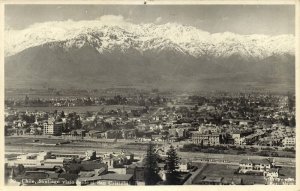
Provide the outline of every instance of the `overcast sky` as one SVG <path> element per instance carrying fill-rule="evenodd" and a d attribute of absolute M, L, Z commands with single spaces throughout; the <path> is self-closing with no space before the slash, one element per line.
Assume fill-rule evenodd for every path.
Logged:
<path fill-rule="evenodd" d="M 226 32 L 226 31 L 241 34 L 264 34 L 269 35 L 290 34 L 294 34 L 295 26 L 295 11 L 293 5 L 146 5 L 59 5 L 5 5 L 5 23 L 7 28 L 18 29 L 23 29 L 35 23 L 50 21 L 75 20 L 93 20 L 104 15 L 121 15 L 126 20 L 133 23 L 159 23 L 176 22 L 185 25 L 193 26 L 211 33 Z"/>

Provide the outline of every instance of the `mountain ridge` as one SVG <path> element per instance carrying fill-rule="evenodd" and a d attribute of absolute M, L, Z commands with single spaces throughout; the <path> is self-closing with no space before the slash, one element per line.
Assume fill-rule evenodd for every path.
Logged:
<path fill-rule="evenodd" d="M 200 57 L 207 54 L 213 55 L 217 57 L 226 57 L 236 53 L 249 57 L 265 58 L 274 54 L 283 54 L 285 53 L 294 54 L 294 35 L 288 35 L 269 36 L 265 35 L 240 35 L 228 32 L 211 34 L 194 27 L 181 25 L 174 23 L 170 23 L 158 25 L 154 24 L 135 24 L 124 22 L 119 25 L 111 24 L 105 24 L 96 21 L 84 22 L 79 22 L 69 21 L 70 26 L 61 26 L 63 22 L 57 22 L 47 26 L 47 23 L 40 23 L 26 29 L 17 31 L 15 30 L 6 30 L 7 39 L 5 45 L 5 55 L 10 56 L 28 48 L 54 42 L 65 42 L 65 50 L 69 47 L 75 47 L 79 48 L 86 43 L 92 43 L 100 53 L 111 49 L 115 46 L 119 46 L 123 49 L 134 48 L 141 52 L 148 50 L 160 48 L 175 48 L 185 53 L 195 57 Z"/>
<path fill-rule="evenodd" d="M 263 35 L 240 35 L 229 33 L 211 34 L 193 27 L 170 23 L 161 25 L 153 24 L 144 24 L 138 25 L 122 21 L 114 23 L 88 22 L 80 22 L 68 21 L 70 25 L 66 27 L 64 22 L 54 22 L 50 25 L 38 24 L 18 32 L 12 31 L 6 41 L 5 74 L 5 83 L 7 87 L 40 87 L 45 86 L 58 87 L 82 87 L 89 88 L 120 86 L 145 86 L 175 89 L 239 89 L 245 87 L 264 87 L 277 90 L 293 90 L 295 85 L 295 70 L 294 39 L 292 35 L 271 36 Z"/>

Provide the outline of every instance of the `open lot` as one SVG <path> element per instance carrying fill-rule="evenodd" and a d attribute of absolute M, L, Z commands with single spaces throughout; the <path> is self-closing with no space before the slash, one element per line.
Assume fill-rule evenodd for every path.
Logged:
<path fill-rule="evenodd" d="M 78 140 L 70 140 L 70 143 L 66 144 L 56 145 L 56 143 L 68 141 L 65 139 L 54 138 L 38 137 L 5 137 L 5 153 L 24 153 L 29 152 L 50 151 L 62 153 L 69 153 L 84 154 L 88 150 L 94 150 L 98 153 L 117 152 L 123 149 L 133 152 L 140 157 L 146 153 L 147 144 L 145 143 L 130 145 L 132 144 L 127 144 L 123 142 L 114 142 L 111 140 L 86 141 Z M 40 140 L 34 143 L 33 140 Z"/>
<path fill-rule="evenodd" d="M 238 165 L 218 164 L 206 164 L 206 165 L 201 172 L 196 177 L 194 181 L 195 184 L 199 183 L 204 177 L 214 177 L 235 178 L 241 178 L 243 182 L 243 184 L 249 185 L 256 184 L 265 184 L 265 181 L 263 176 L 248 175 L 238 174 L 234 174 L 234 173 L 239 167 Z M 296 173 L 296 169 L 291 167 L 281 167 L 279 171 L 279 177 L 282 178 L 295 178 Z M 199 163 L 195 165 L 199 167 L 197 168 L 201 168 L 203 167 L 205 163 Z"/>
<path fill-rule="evenodd" d="M 281 178 L 285 178 L 290 177 L 295 178 L 296 176 L 296 169 L 291 167 L 283 167 L 285 168 L 281 168 L 279 171 L 279 177 Z"/>
<path fill-rule="evenodd" d="M 243 182 L 243 184 L 249 185 L 256 184 L 264 184 L 265 182 L 263 176 L 243 175 L 238 175 L 234 174 L 234 171 L 239 168 L 238 167 L 237 165 L 233 165 L 215 164 L 208 164 L 203 170 L 202 172 L 198 174 L 194 181 L 195 184 L 199 183 L 203 178 L 204 177 L 216 177 L 237 178 L 241 178 Z"/>

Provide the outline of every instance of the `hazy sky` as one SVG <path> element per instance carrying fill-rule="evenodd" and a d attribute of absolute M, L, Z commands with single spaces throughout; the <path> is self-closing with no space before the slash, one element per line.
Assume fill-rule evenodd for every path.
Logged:
<path fill-rule="evenodd" d="M 240 34 L 265 34 L 269 35 L 288 34 L 294 34 L 295 26 L 295 10 L 293 5 L 146 5 L 59 5 L 5 5 L 5 21 L 6 27 L 17 29 L 23 29 L 34 23 L 49 21 L 75 20 L 93 20 L 104 15 L 121 15 L 126 20 L 133 23 L 160 23 L 175 22 L 196 27 L 211 33 L 223 32 L 227 31 Z"/>

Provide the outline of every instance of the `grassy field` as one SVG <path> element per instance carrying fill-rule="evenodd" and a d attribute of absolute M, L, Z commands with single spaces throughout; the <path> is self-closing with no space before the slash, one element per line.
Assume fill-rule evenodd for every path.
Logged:
<path fill-rule="evenodd" d="M 290 177 L 295 178 L 296 174 L 296 170 L 295 168 L 287 167 L 283 167 L 285 168 L 281 168 L 279 171 L 279 177 L 281 178 L 285 178 Z"/>

